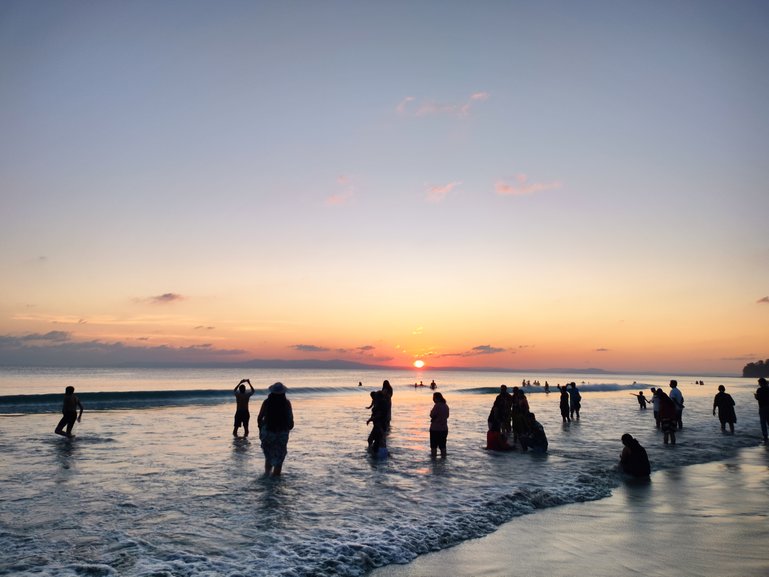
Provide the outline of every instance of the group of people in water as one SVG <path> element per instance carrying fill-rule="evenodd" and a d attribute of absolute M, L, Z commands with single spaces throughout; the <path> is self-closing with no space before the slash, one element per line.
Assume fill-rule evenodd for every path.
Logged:
<path fill-rule="evenodd" d="M 511 394 L 503 384 L 488 416 L 487 449 L 497 451 L 521 450 L 542 453 L 547 451 L 548 441 L 543 427 L 531 410 L 523 388 L 513 387 Z M 286 397 L 287 388 L 279 381 L 268 387 L 268 396 L 262 403 L 257 419 L 261 444 L 265 459 L 265 475 L 280 476 L 286 455 L 289 433 L 294 427 L 292 405 Z M 670 380 L 670 393 L 653 386 L 651 400 L 656 425 L 664 434 L 664 443 L 676 444 L 675 431 L 683 428 L 684 399 L 676 380 Z M 368 438 L 368 450 L 377 457 L 387 456 L 387 435 L 390 429 L 393 389 L 388 380 L 384 380 L 381 390 L 371 392 L 370 417 L 367 422 L 373 426 Z M 448 403 L 440 392 L 434 392 L 429 431 L 431 457 L 436 458 L 439 451 L 443 459 L 446 455 L 449 411 Z M 624 472 L 633 476 L 648 476 L 651 470 L 645 449 L 628 433 L 621 436 L 623 446 L 619 466 Z M 82 420 L 83 406 L 74 392 L 74 387 L 68 386 L 65 390 L 62 408 L 62 417 L 54 432 L 71 439 L 74 424 Z M 233 436 L 238 439 L 238 430 L 243 427 L 245 439 L 249 434 L 249 401 L 255 390 L 249 379 L 242 379 L 235 387 L 236 410 L 234 419 Z M 570 423 L 573 418 L 578 420 L 582 396 L 574 382 L 559 386 L 561 415 L 564 423 Z M 736 420 L 733 397 L 725 392 L 725 387 L 721 384 L 713 402 L 713 415 L 718 414 L 722 431 L 728 426 L 733 434 Z M 769 443 L 769 386 L 765 378 L 758 378 L 759 386 L 754 395 L 758 403 L 760 424 L 764 442 Z M 642 390 L 636 395 L 640 409 L 646 410 L 648 400 Z"/>
<path fill-rule="evenodd" d="M 531 412 L 525 392 L 517 387 L 512 387 L 512 393 L 508 392 L 507 385 L 501 385 L 500 391 L 495 400 L 488 417 L 487 445 L 485 449 L 500 451 L 514 450 L 520 446 L 521 451 L 547 452 L 548 442 L 543 426 L 536 419 L 535 414 Z"/>

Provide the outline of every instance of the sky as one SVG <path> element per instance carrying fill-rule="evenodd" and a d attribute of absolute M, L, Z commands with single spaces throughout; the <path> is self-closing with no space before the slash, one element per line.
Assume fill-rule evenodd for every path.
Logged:
<path fill-rule="evenodd" d="M 3 1 L 0 5 L 0 365 L 96 365 L 129 363 L 240 362 L 251 359 L 338 359 L 403 368 L 420 359 L 429 367 L 598 368 L 609 370 L 738 374 L 749 361 L 769 358 L 769 4 L 762 0 L 714 1 L 323 1 Z"/>

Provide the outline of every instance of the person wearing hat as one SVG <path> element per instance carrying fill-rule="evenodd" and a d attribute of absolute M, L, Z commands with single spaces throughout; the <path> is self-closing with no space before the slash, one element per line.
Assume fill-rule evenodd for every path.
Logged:
<path fill-rule="evenodd" d="M 765 378 L 761 377 L 758 381 L 759 386 L 754 395 L 759 404 L 759 414 L 760 422 L 764 443 L 769 442 L 769 387 Z"/>
<path fill-rule="evenodd" d="M 293 414 L 291 404 L 286 397 L 287 388 L 278 381 L 269 387 L 269 395 L 263 402 L 257 418 L 260 434 L 261 446 L 265 456 L 265 475 L 279 476 L 282 470 L 282 466 L 287 453 L 287 445 L 290 431 L 294 426 Z"/>

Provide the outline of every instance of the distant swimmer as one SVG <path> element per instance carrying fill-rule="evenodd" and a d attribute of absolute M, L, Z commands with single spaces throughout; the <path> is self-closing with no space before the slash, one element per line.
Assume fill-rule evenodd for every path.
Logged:
<path fill-rule="evenodd" d="M 626 433 L 620 438 L 624 446 L 620 456 L 620 469 L 625 473 L 634 477 L 649 477 L 651 470 L 647 453 L 643 446 L 634 438 L 630 434 Z"/>
<path fill-rule="evenodd" d="M 249 434 L 249 422 L 250 418 L 249 405 L 249 401 L 255 390 L 249 379 L 242 379 L 234 389 L 234 393 L 236 400 L 236 412 L 234 418 L 234 423 L 233 436 L 237 437 L 238 429 L 242 424 L 244 431 L 244 438 L 247 438 Z M 251 390 L 248 393 L 244 383 L 248 383 Z"/>
<path fill-rule="evenodd" d="M 429 386 L 430 386 L 430 389 L 435 390 L 437 387 L 437 385 L 434 380 L 432 380 Z"/>
<path fill-rule="evenodd" d="M 75 421 L 81 422 L 83 407 L 77 396 L 75 395 L 73 386 L 67 386 L 65 390 L 65 395 L 63 400 L 62 413 L 63 415 L 55 430 L 56 434 L 71 438 L 73 437 L 72 432 Z M 63 430 L 66 425 L 66 431 Z"/>

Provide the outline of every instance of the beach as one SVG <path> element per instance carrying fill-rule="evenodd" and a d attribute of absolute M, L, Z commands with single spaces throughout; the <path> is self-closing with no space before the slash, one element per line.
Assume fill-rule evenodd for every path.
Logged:
<path fill-rule="evenodd" d="M 766 545 L 769 538 L 767 495 L 769 491 L 769 449 L 760 447 L 742 450 L 734 459 L 655 472 L 649 482 L 626 482 L 616 488 L 611 497 L 595 502 L 566 505 L 511 520 L 489 536 L 465 542 L 453 548 L 425 555 L 406 565 L 392 565 L 372 571 L 369 577 L 437 577 L 443 575 L 458 577 L 506 577 L 513 574 L 534 577 L 562 577 L 588 575 L 596 577 L 666 576 L 717 577 L 765 577 L 769 572 L 769 556 Z"/>
<path fill-rule="evenodd" d="M 767 461 L 760 440 L 752 381 L 721 378 L 738 405 L 736 434 L 723 434 L 711 412 L 716 383 L 698 387 L 691 378 L 680 382 L 686 401 L 683 429 L 675 446 L 664 446 L 650 410 L 640 410 L 633 393 L 666 384 L 667 376 L 581 375 L 582 411 L 580 421 L 562 423 L 557 394 L 546 394 L 542 387 L 526 387 L 530 407 L 544 427 L 550 443 L 547 455 L 485 451 L 487 416 L 501 383 L 522 384 L 523 374 L 451 371 L 433 375 L 450 408 L 447 458 L 430 459 L 428 430 L 433 391 L 413 385 L 428 375 L 406 372 L 310 371 L 152 370 L 40 371 L 0 371 L 0 575 L 68 577 L 91 575 L 138 577 L 209 576 L 359 577 L 365 575 L 508 575 L 511 563 L 532 575 L 631 575 L 644 562 L 643 574 L 686 574 L 690 567 L 701 575 L 728 575 L 733 563 L 745 563 L 738 575 L 765 575 L 767 566 L 756 552 L 765 540 Z M 288 453 L 281 478 L 263 478 L 263 456 L 253 422 L 251 439 L 233 439 L 234 385 L 247 376 L 258 390 L 251 402 L 252 420 L 271 383 L 279 379 L 287 385 L 296 425 L 289 438 Z M 388 378 L 393 385 L 392 424 L 384 460 L 366 453 L 370 396 Z M 616 468 L 623 432 L 631 433 L 647 448 L 653 469 L 651 483 L 630 486 Z M 74 385 L 86 409 L 72 440 L 53 435 L 65 383 Z M 552 385 L 572 379 L 569 374 L 527 375 Z"/>

